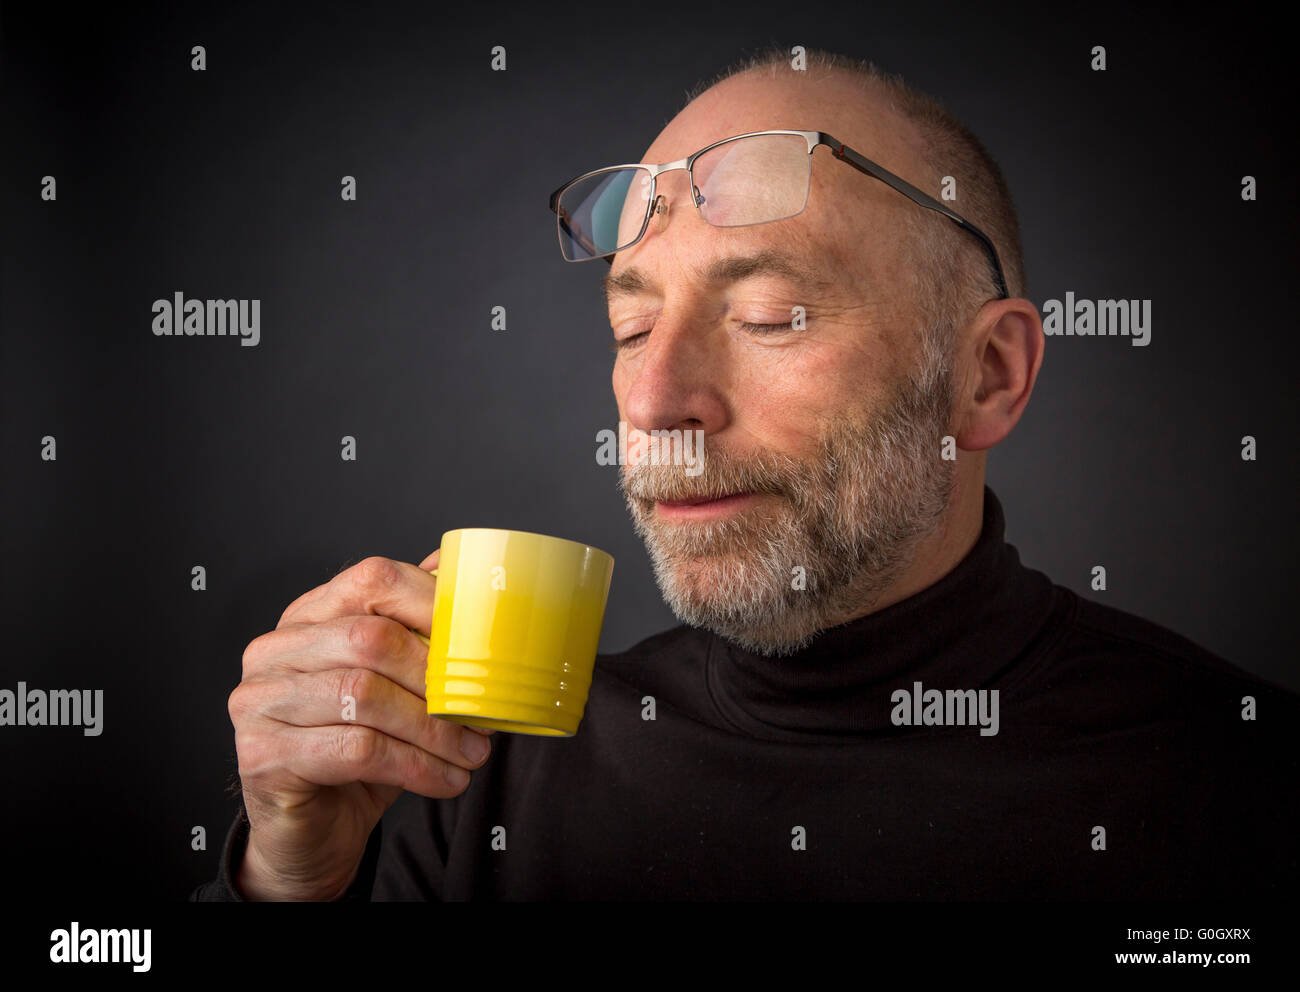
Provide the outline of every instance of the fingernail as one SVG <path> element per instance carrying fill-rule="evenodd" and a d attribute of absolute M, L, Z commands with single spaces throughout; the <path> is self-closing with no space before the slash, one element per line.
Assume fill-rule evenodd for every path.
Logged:
<path fill-rule="evenodd" d="M 466 770 L 455 765 L 447 764 L 445 772 L 445 778 L 450 785 L 456 788 L 463 788 L 469 781 L 469 774 Z"/>
<path fill-rule="evenodd" d="M 470 760 L 476 762 L 486 757 L 490 750 L 490 745 L 486 738 L 479 734 L 468 731 L 463 731 L 460 745 L 462 753 Z"/>

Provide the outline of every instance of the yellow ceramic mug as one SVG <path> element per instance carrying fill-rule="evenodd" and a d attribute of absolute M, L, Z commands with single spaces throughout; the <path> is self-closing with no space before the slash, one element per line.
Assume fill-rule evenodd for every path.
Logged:
<path fill-rule="evenodd" d="M 428 639 L 416 632 L 429 647 L 426 669 L 427 713 L 449 721 L 517 733 L 550 736 L 572 736 L 583 719 L 615 559 L 607 553 L 582 543 L 527 532 L 469 527 L 444 533 L 441 541 L 431 633 Z"/>

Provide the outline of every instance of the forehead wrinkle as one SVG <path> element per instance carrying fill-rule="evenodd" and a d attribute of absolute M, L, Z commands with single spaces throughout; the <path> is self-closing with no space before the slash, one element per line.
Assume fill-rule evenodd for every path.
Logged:
<path fill-rule="evenodd" d="M 755 276 L 769 274 L 786 277 L 801 285 L 816 289 L 830 287 L 835 281 L 821 273 L 817 268 L 779 250 L 766 248 L 747 255 L 729 255 L 695 267 L 695 274 L 698 279 L 710 285 L 727 285 Z M 654 287 L 653 279 L 637 267 L 631 266 L 618 273 L 609 273 L 603 283 L 607 304 L 619 296 L 634 295 Z"/>
<path fill-rule="evenodd" d="M 789 255 L 776 249 L 766 248 L 749 255 L 737 255 L 721 258 L 701 267 L 699 274 L 705 281 L 715 284 L 730 284 L 756 275 L 773 274 L 786 277 L 804 285 L 815 285 L 823 280 L 813 268 Z"/>

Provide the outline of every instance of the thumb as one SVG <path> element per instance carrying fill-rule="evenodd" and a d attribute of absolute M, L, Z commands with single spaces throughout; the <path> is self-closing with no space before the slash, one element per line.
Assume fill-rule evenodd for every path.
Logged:
<path fill-rule="evenodd" d="M 420 568 L 427 571 L 437 567 L 440 554 L 440 548 L 435 550 L 422 561 L 418 564 Z"/>

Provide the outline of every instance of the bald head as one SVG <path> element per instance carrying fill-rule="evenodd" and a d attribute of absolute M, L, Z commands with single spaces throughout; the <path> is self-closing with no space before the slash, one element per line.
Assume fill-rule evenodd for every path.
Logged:
<path fill-rule="evenodd" d="M 860 151 L 931 195 L 941 199 L 990 237 L 996 247 L 1012 297 L 1027 294 L 1017 212 L 1003 173 L 980 139 L 936 99 L 906 84 L 900 76 L 887 73 L 872 63 L 817 49 L 805 51 L 806 68 L 794 69 L 790 52 L 780 47 L 767 49 L 730 66 L 687 92 L 687 107 L 701 98 L 712 100 L 735 79 L 762 80 L 808 98 L 814 89 L 835 93 L 844 101 L 838 105 L 843 117 L 876 118 L 904 147 L 907 160 L 892 163 L 884 148 L 863 143 Z M 971 239 L 937 214 L 919 209 L 908 213 L 910 262 L 918 279 L 918 301 L 931 317 L 947 327 L 955 326 L 992 293 L 991 270 L 985 255 Z M 826 125 L 801 125 L 830 131 L 851 145 L 850 126 L 844 126 L 844 135 Z"/>

